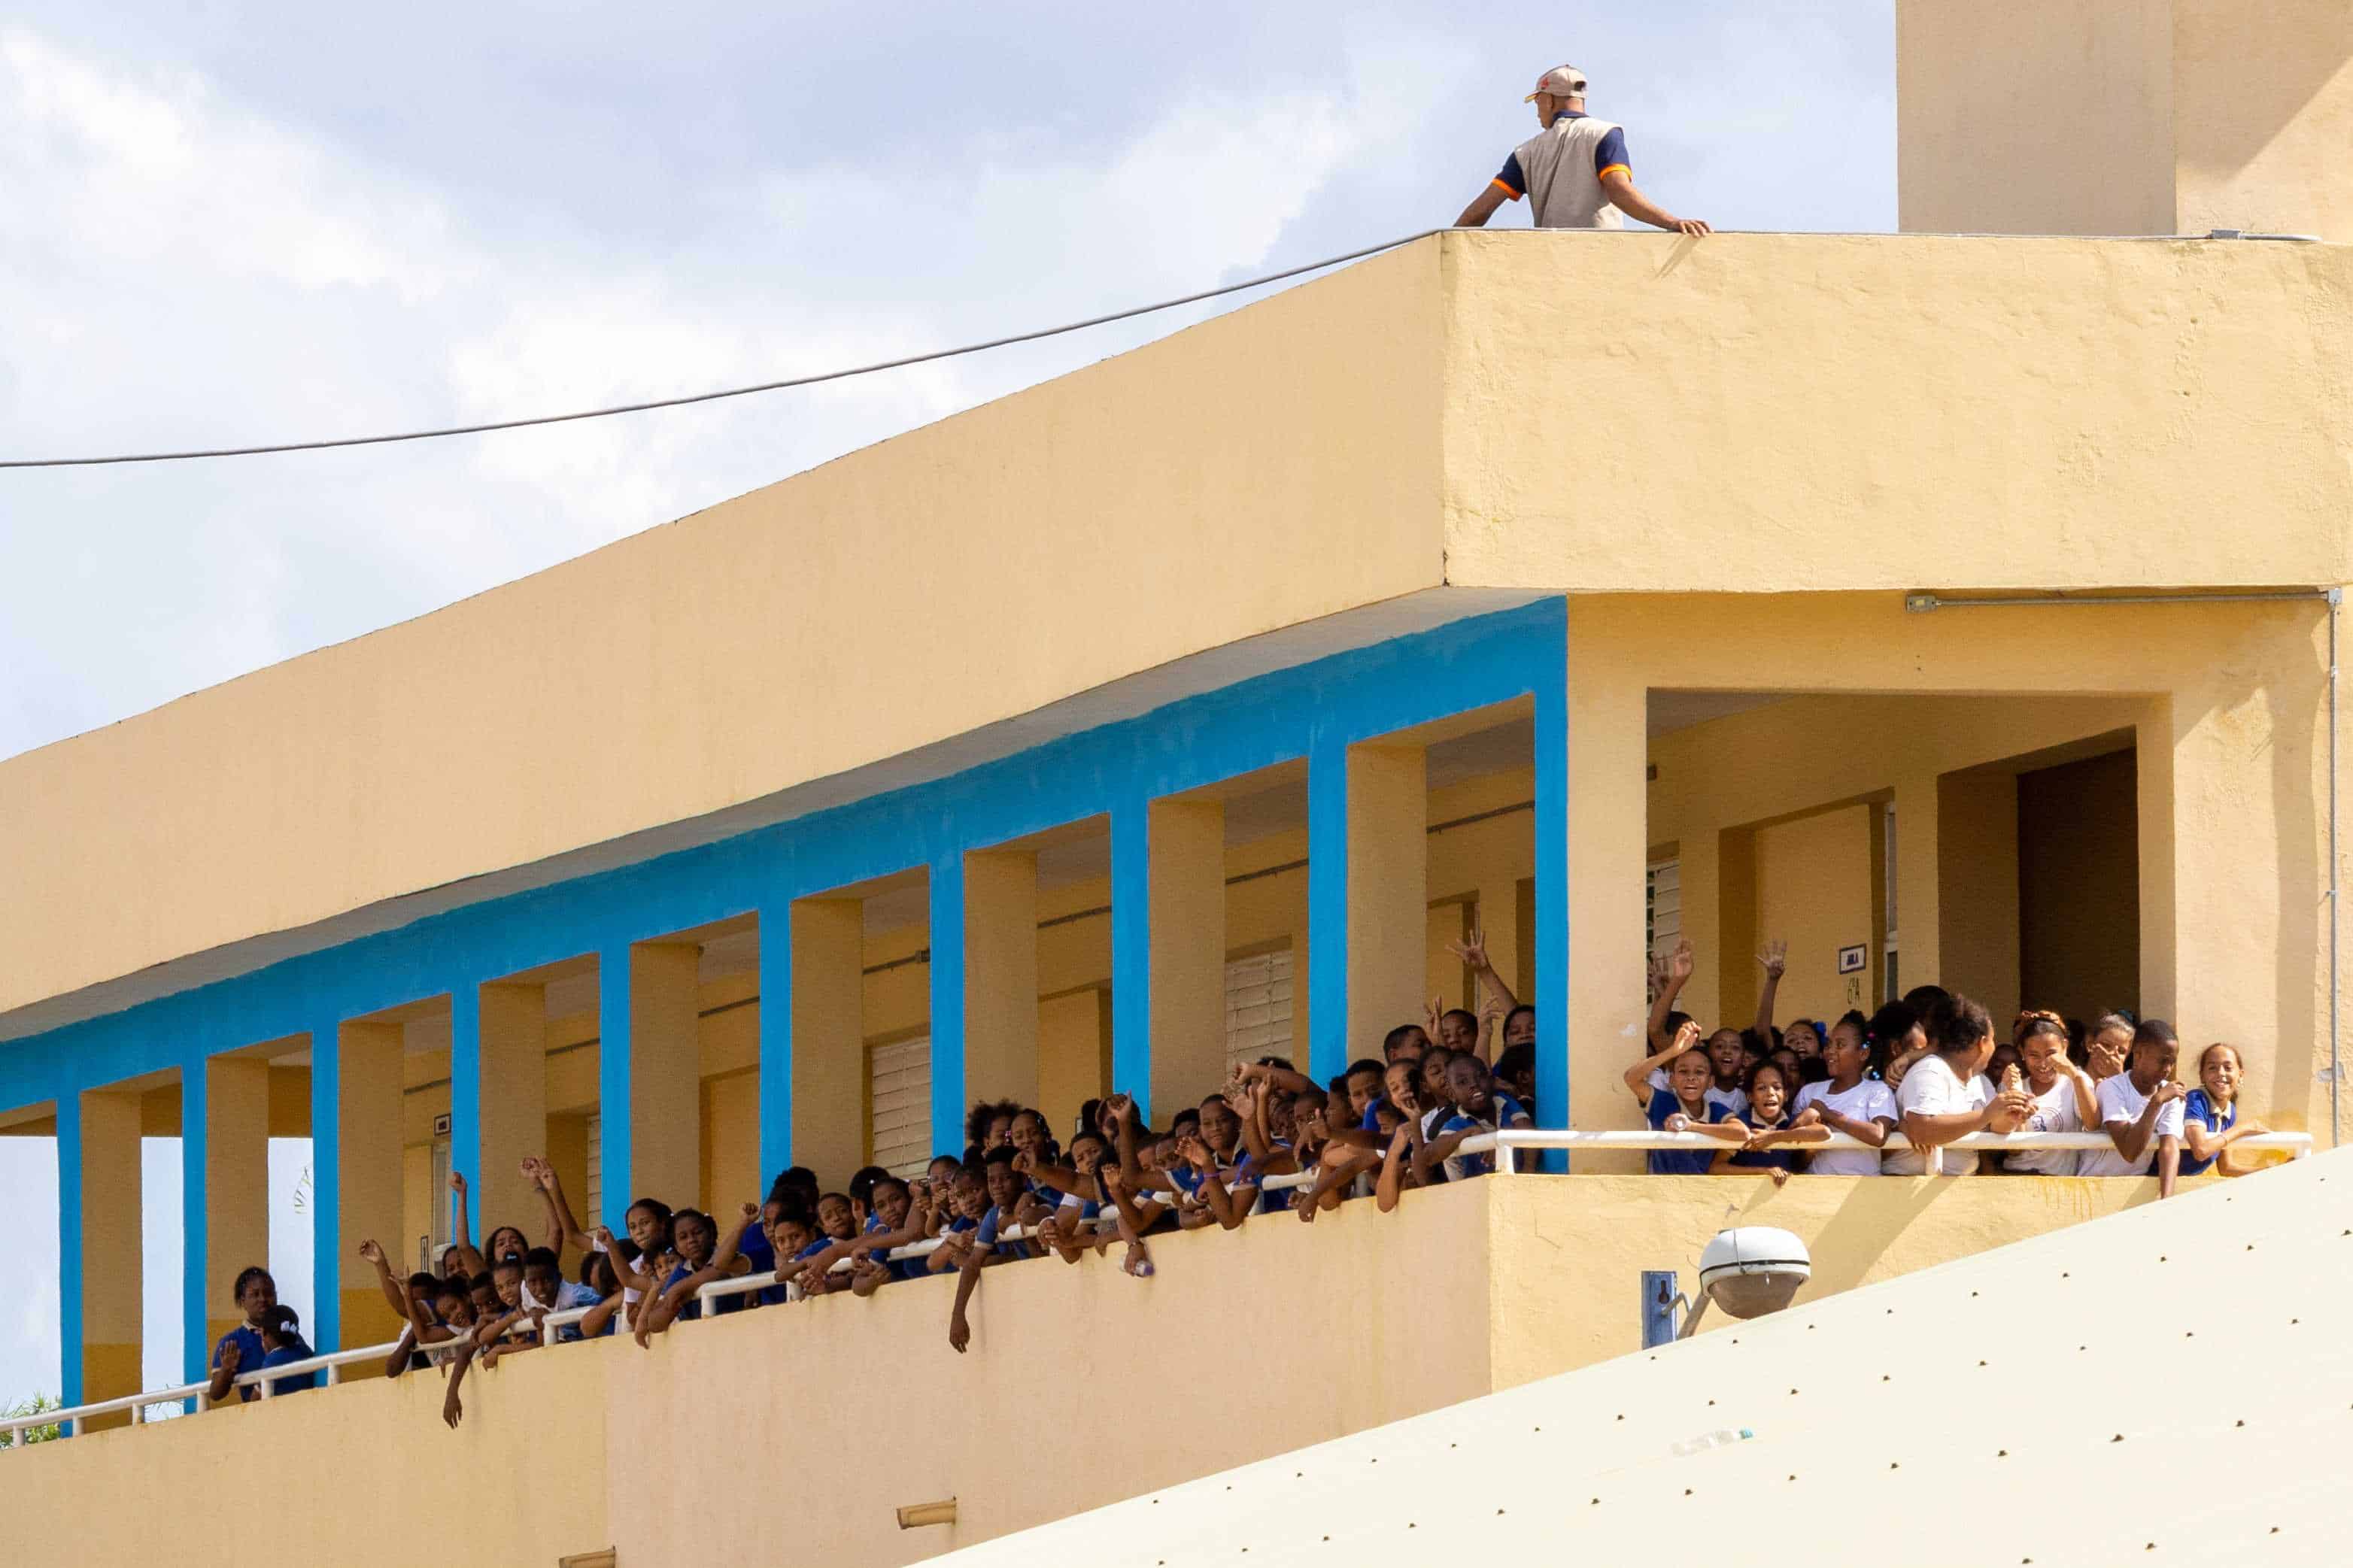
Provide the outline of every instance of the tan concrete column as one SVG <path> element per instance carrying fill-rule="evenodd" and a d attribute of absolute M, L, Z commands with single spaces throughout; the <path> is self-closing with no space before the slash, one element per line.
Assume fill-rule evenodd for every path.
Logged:
<path fill-rule="evenodd" d="M 93 1090 L 78 1096 L 80 1176 L 79 1214 L 81 1401 L 90 1403 L 138 1392 L 142 1386 L 142 1098 L 135 1091 Z M 94 1426 L 129 1424 L 127 1415 L 90 1423 Z"/>
<path fill-rule="evenodd" d="M 630 1194 L 651 1194 L 675 1203 L 689 1201 L 700 1191 L 702 1173 L 702 1121 L 699 998 L 700 947 L 694 943 L 658 942 L 635 943 L 630 950 L 629 1010 Z"/>
<path fill-rule="evenodd" d="M 269 1067 L 265 1059 L 223 1056 L 207 1059 L 204 1089 L 206 1249 L 203 1270 L 207 1346 L 234 1327 L 244 1317 L 234 1298 L 234 1279 L 247 1266 L 268 1263 Z M 386 1238 L 387 1250 L 397 1256 L 393 1238 Z"/>
<path fill-rule="evenodd" d="M 839 1182 L 866 1162 L 865 1052 L 863 1025 L 863 901 L 856 899 L 808 899 L 792 903 L 789 923 L 791 988 L 791 1146 L 793 1162 Z"/>
<path fill-rule="evenodd" d="M 1897 994 L 1926 983 L 1941 983 L 1940 914 L 1939 792 L 1937 777 L 1932 771 L 1898 773 L 1894 785 L 1896 832 Z"/>
<path fill-rule="evenodd" d="M 1161 800 L 1148 805 L 1151 1104 L 1162 1118 L 1215 1090 L 1224 1072 L 1224 969 L 1227 942 L 1223 805 L 1220 801 Z"/>
<path fill-rule="evenodd" d="M 1575 1128 L 1599 1130 L 1641 1126 L 1641 1116 L 1621 1082 L 1624 1068 L 1643 1054 L 1641 1007 L 1645 961 L 1644 934 L 1646 692 L 1641 680 L 1626 677 L 1606 657 L 1579 660 L 1576 638 L 1584 622 L 1572 616 L 1567 774 L 1568 893 L 1567 903 L 1569 1115 Z M 1714 922 L 1716 835 L 1709 831 L 1702 844 L 1687 835 L 1681 847 L 1684 920 Z M 1643 1156 L 1578 1153 L 1573 1166 L 1579 1173 L 1640 1171 Z M 1704 945 L 1702 964 L 1685 995 L 1715 986 Z M 1543 1009 L 1561 1005 L 1545 998 Z"/>
<path fill-rule="evenodd" d="M 473 1197 L 473 1240 L 481 1246 L 495 1226 L 513 1225 L 529 1234 L 536 1228 L 541 1212 L 539 1196 L 519 1173 L 522 1158 L 543 1153 L 546 1141 L 545 1090 L 546 1026 L 543 985 L 493 983 L 478 987 L 476 1005 L 479 1009 L 478 1173 Z"/>
<path fill-rule="evenodd" d="M 1358 744 L 1347 752 L 1348 1058 L 1379 1058 L 1381 1042 L 1388 1028 L 1423 1020 L 1428 921 L 1426 752 L 1416 746 Z"/>
<path fill-rule="evenodd" d="M 1034 1106 L 1039 1099 L 1036 856 L 1030 852 L 992 850 L 966 853 L 964 865 L 965 1089 L 966 1100 L 1006 1099 Z"/>
<path fill-rule="evenodd" d="M 404 1232 L 402 1175 L 404 1028 L 395 1022 L 342 1022 L 337 1031 L 337 1161 L 340 1342 L 349 1348 L 396 1339 L 401 1324 L 380 1291 L 372 1268 L 355 1258 L 362 1240 L 376 1239 L 392 1259 L 405 1259 L 413 1242 Z"/>
<path fill-rule="evenodd" d="M 1939 781 L 1937 826 L 1939 985 L 1967 994 L 1985 1005 L 2000 1026 L 2015 1016 L 2019 1005 L 2020 967 L 2017 849 L 2017 782 L 2014 774 L 1949 774 Z"/>

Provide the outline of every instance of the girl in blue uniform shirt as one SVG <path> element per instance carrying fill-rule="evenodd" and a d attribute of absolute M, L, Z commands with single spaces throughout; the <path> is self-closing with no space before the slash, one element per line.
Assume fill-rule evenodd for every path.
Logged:
<path fill-rule="evenodd" d="M 245 1314 L 245 1321 L 221 1338 L 214 1352 L 208 1396 L 216 1405 L 227 1398 L 236 1375 L 259 1369 L 267 1352 L 259 1331 L 266 1314 L 278 1304 L 274 1280 L 267 1269 L 255 1265 L 243 1269 L 234 1281 L 233 1297 Z M 259 1397 L 258 1390 L 247 1384 L 237 1389 L 239 1401 Z"/>
<path fill-rule="evenodd" d="M 672 1249 L 676 1258 L 661 1283 L 658 1294 L 641 1307 L 634 1336 L 641 1347 L 649 1344 L 651 1334 L 664 1331 L 678 1318 L 696 1319 L 702 1315 L 702 1304 L 695 1297 L 702 1286 L 733 1275 L 740 1269 L 739 1242 L 744 1231 L 759 1217 L 758 1206 L 745 1204 L 744 1213 L 723 1239 L 711 1217 L 694 1209 L 677 1210 L 671 1219 Z M 713 1304 L 716 1314 L 742 1309 L 745 1299 L 739 1296 L 723 1299 Z M 718 1257 L 723 1245 L 724 1262 Z"/>
<path fill-rule="evenodd" d="M 2179 1175 L 2190 1177 L 2214 1168 L 2226 1177 L 2245 1174 L 2253 1166 L 2226 1152 L 2241 1138 L 2263 1133 L 2266 1129 L 2241 1114 L 2238 1099 L 2243 1078 L 2242 1062 L 2235 1046 L 2219 1042 L 2209 1046 L 2201 1054 L 2199 1066 L 2200 1087 L 2189 1090 L 2184 1100 L 2184 1148 L 2180 1156 Z"/>
<path fill-rule="evenodd" d="M 299 1316 L 292 1307 L 278 1303 L 266 1310 L 258 1329 L 264 1352 L 259 1364 L 264 1368 L 272 1368 L 312 1358 L 317 1352 L 306 1342 L 299 1330 Z M 320 1385 L 321 1373 L 315 1372 L 271 1379 L 271 1394 L 281 1395 L 295 1391 L 314 1390 Z"/>
<path fill-rule="evenodd" d="M 1799 1168 L 1798 1145 L 1827 1140 L 1830 1131 L 1811 1110 L 1793 1116 L 1788 1109 L 1794 1093 L 1793 1073 L 1769 1056 L 1752 1066 L 1745 1086 L 1748 1105 L 1738 1114 L 1718 1109 L 1718 1123 L 1735 1123 L 1746 1130 L 1743 1147 L 1715 1153 L 1709 1173 L 1720 1174 L 1746 1169 L 1768 1169 L 1777 1186 L 1785 1184 L 1789 1174 Z"/>

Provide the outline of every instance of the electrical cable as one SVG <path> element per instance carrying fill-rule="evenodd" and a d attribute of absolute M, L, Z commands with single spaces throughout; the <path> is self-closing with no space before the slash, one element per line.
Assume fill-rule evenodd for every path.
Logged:
<path fill-rule="evenodd" d="M 290 453 L 424 440 L 557 424 L 691 405 L 814 384 L 958 357 L 1082 331 L 1246 290 L 1377 255 L 1446 231 L 1434 228 L 1226 285 L 1060 324 L 967 344 L 811 374 L 697 394 L 556 414 L 386 434 L 247 446 L 92 457 L 0 460 L 0 468 L 65 468 L 169 462 Z"/>

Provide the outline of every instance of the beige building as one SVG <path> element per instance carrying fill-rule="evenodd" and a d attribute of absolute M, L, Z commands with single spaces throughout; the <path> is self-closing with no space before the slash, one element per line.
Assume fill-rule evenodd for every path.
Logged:
<path fill-rule="evenodd" d="M 267 1139 L 312 1140 L 319 1347 L 376 1345 L 397 1326 L 354 1249 L 372 1237 L 414 1268 L 450 1235 L 447 1173 L 471 1176 L 475 1225 L 538 1222 L 518 1161 L 538 1152 L 614 1227 L 640 1193 L 728 1213 L 795 1162 L 827 1180 L 961 1150 L 971 1101 L 1011 1097 L 1067 1128 L 1084 1098 L 1128 1090 L 1163 1121 L 1247 1058 L 1282 1053 L 1327 1078 L 1440 997 L 1475 1001 L 1448 942 L 1474 930 L 1536 1023 L 1538 1125 L 1596 1131 L 1641 1124 L 1620 1076 L 1639 1053 L 1651 952 L 1688 935 L 1702 959 L 1685 1005 L 1704 1020 L 1747 1021 L 1766 940 L 1791 944 L 1780 1017 L 1830 1018 L 1932 979 L 2010 1011 L 2129 1006 L 2243 1051 L 2248 1109 L 2273 1129 L 2337 1141 L 2337 589 L 2353 575 L 2353 249 L 2340 158 L 2353 89 L 2348 5 L 2172 5 L 1900 8 L 1904 222 L 1971 237 L 1456 233 L 1419 241 L 1328 278 L 438 612 L 0 765 L 0 1131 L 57 1140 L 69 1404 L 138 1393 L 142 1135 L 182 1139 L 188 1237 L 182 1353 L 193 1378 L 235 1319 L 234 1276 L 267 1255 Z M 517 1359 L 482 1380 L 463 1429 L 441 1429 L 436 1380 L 414 1376 L 90 1436 L 0 1460 L 0 1494 L 28 1552 L 76 1561 L 229 1557 L 258 1507 L 217 1479 L 286 1457 L 311 1481 L 267 1505 L 269 1541 L 301 1559 L 723 1561 L 781 1477 L 828 1502 L 766 1523 L 828 1562 L 899 1563 L 1611 1356 L 1639 1342 L 1638 1273 L 1686 1262 L 1732 1203 L 1815 1243 L 1824 1294 L 2144 1203 L 2152 1183 L 1641 1177 L 1638 1156 L 1578 1153 L 1572 1170 L 1411 1195 L 1399 1210 L 1172 1238 L 1148 1283 L 1100 1260 L 991 1271 L 969 1356 L 946 1349 L 942 1279 Z M 1253 1412 L 1242 1433 L 1097 1417 L 1166 1404 L 1176 1378 L 1195 1408 Z M 1204 1335 L 1241 1299 L 1279 1302 L 1267 1333 Z M 893 1508 L 961 1496 L 955 1527 L 900 1532 Z M 2169 237 L 2183 227 L 2321 234 L 2322 241 Z"/>

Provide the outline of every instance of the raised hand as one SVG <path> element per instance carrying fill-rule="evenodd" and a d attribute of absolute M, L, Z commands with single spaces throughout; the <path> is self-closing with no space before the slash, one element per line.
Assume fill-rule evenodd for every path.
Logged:
<path fill-rule="evenodd" d="M 1778 980 L 1786 973 L 1788 944 L 1785 939 L 1774 938 L 1767 942 L 1763 952 L 1758 954 L 1757 961 L 1770 978 Z"/>
<path fill-rule="evenodd" d="M 1447 947 L 1449 952 L 1463 964 L 1477 971 L 1484 972 L 1489 966 L 1488 957 L 1484 950 L 1482 933 L 1475 930 L 1461 941 L 1448 941 Z"/>
<path fill-rule="evenodd" d="M 1132 1097 L 1123 1092 L 1110 1096 L 1105 1107 L 1122 1122 L 1132 1123 L 1136 1120 L 1135 1107 Z"/>
<path fill-rule="evenodd" d="M 467 1181 L 462 1172 L 453 1168 L 449 1173 L 448 1184 L 450 1190 L 461 1197 L 466 1196 L 470 1189 Z"/>
<path fill-rule="evenodd" d="M 1688 982 L 1695 971 L 1695 955 L 1688 936 L 1679 939 L 1669 958 L 1669 973 L 1671 978 L 1679 984 Z"/>
<path fill-rule="evenodd" d="M 1672 1052 L 1678 1056 L 1697 1047 L 1701 1035 L 1700 1026 L 1695 1020 L 1686 1019 L 1678 1028 L 1672 1046 Z"/>
<path fill-rule="evenodd" d="M 226 1342 L 221 1348 L 219 1362 L 221 1369 L 234 1375 L 241 1365 L 242 1353 L 240 1342 L 233 1339 Z"/>
<path fill-rule="evenodd" d="M 1442 996 L 1433 995 L 1425 1005 L 1425 1033 L 1433 1042 L 1438 1038 L 1440 1019 L 1445 1010 Z"/>
<path fill-rule="evenodd" d="M 1011 1168 L 1016 1173 L 1026 1177 L 1033 1174 L 1037 1167 L 1037 1162 L 1030 1152 L 1025 1151 L 1016 1152 L 1011 1162 Z"/>
<path fill-rule="evenodd" d="M 388 1267 L 386 1256 L 379 1243 L 373 1239 L 367 1239 L 360 1243 L 357 1251 L 361 1258 L 378 1267 Z"/>
<path fill-rule="evenodd" d="M 757 1221 L 761 1213 L 761 1205 L 745 1200 L 738 1205 L 742 1218 L 748 1223 Z"/>

